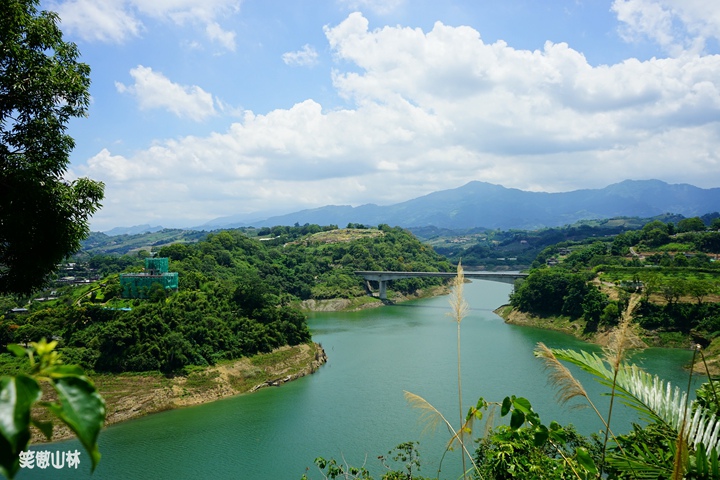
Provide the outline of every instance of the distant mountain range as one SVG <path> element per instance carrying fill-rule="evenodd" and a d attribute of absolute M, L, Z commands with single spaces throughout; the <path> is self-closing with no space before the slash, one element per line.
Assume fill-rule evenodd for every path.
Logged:
<path fill-rule="evenodd" d="M 474 181 L 458 188 L 440 191 L 393 205 L 381 206 L 370 204 L 359 206 L 328 206 L 277 216 L 254 222 L 252 226 L 265 226 L 303 224 L 334 224 L 343 227 L 349 223 L 376 225 L 383 223 L 408 227 L 429 226 L 457 229 L 478 227 L 508 229 L 531 229 L 572 224 L 579 220 L 608 218 L 622 216 L 651 217 L 666 213 L 680 214 L 686 217 L 698 216 L 720 210 L 720 188 L 703 189 L 687 184 L 670 184 L 657 180 L 627 180 L 601 189 L 588 189 L 557 193 L 531 192 L 508 188 L 484 182 Z M 251 225 L 246 223 L 215 225 L 226 228 Z"/>
<path fill-rule="evenodd" d="M 393 205 L 381 206 L 370 204 L 359 206 L 328 206 L 269 217 L 262 220 L 254 219 L 251 223 L 236 220 L 232 217 L 219 218 L 194 229 L 209 230 L 253 226 L 257 227 L 281 225 L 305 224 L 336 225 L 344 228 L 349 222 L 375 226 L 383 223 L 393 226 L 414 227 L 431 226 L 453 229 L 481 227 L 497 229 L 533 229 L 571 224 L 580 220 L 609 218 L 622 216 L 647 218 L 669 213 L 692 217 L 720 211 L 720 188 L 703 189 L 687 184 L 670 184 L 657 180 L 626 180 L 601 189 L 587 189 L 558 193 L 529 192 L 478 181 L 474 181 L 458 188 L 440 191 Z"/>

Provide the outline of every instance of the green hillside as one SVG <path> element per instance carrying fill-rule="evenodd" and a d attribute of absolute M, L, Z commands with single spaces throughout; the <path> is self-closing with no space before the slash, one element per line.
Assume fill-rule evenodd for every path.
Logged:
<path fill-rule="evenodd" d="M 179 290 L 174 292 L 152 287 L 147 300 L 121 298 L 119 272 L 140 272 L 145 253 L 121 256 L 106 255 L 91 257 L 85 265 L 75 264 L 70 272 L 79 276 L 68 276 L 30 299 L 4 298 L 1 305 L 4 311 L 19 307 L 28 308 L 28 313 L 13 313 L 0 318 L 0 343 L 36 341 L 43 337 L 58 338 L 64 358 L 96 372 L 115 372 L 159 370 L 172 373 L 190 365 L 209 365 L 218 361 L 266 352 L 283 345 L 296 345 L 310 340 L 305 316 L 297 307 L 302 300 L 365 297 L 367 293 L 362 279 L 353 273 L 357 270 L 451 271 L 453 266 L 405 230 L 381 225 L 378 229 L 341 229 L 315 226 L 289 227 L 264 231 L 262 238 L 251 238 L 239 230 L 212 233 L 196 243 L 175 243 L 155 249 L 158 256 L 170 258 L 170 271 L 179 273 Z M 404 295 L 440 283 L 441 279 L 407 279 L 390 284 L 391 292 Z"/>

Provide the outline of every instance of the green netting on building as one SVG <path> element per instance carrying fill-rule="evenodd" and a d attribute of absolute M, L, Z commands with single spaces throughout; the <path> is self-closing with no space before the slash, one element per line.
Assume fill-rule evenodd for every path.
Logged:
<path fill-rule="evenodd" d="M 145 272 L 154 275 L 158 275 L 164 273 L 169 273 L 169 258 L 145 258 Z"/>
<path fill-rule="evenodd" d="M 120 274 L 120 282 L 123 298 L 147 298 L 153 284 L 157 283 L 166 289 L 178 290 L 178 272 L 168 272 L 169 268 L 168 258 L 145 258 L 145 273 L 125 274 Z"/>

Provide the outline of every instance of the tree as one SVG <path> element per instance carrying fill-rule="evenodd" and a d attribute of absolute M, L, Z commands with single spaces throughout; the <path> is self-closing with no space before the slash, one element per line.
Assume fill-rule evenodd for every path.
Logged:
<path fill-rule="evenodd" d="M 693 217 L 680 220 L 677 225 L 677 229 L 679 233 L 688 232 L 706 231 L 706 226 L 702 220 L 698 217 Z"/>
<path fill-rule="evenodd" d="M 63 41 L 56 13 L 38 10 L 39 0 L 7 0 L 0 4 L 0 14 L 3 20 L 0 26 L 0 293 L 27 293 L 42 286 L 61 260 L 81 247 L 79 242 L 89 233 L 88 219 L 100 206 L 104 187 L 102 183 L 83 178 L 72 181 L 63 179 L 75 141 L 65 132 L 70 118 L 85 116 L 89 102 L 89 66 L 77 61 L 79 54 L 76 45 Z"/>

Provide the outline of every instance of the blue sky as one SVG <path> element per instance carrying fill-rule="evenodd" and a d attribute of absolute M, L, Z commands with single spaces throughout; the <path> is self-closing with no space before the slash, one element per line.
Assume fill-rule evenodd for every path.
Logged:
<path fill-rule="evenodd" d="M 86 176 L 106 183 L 106 199 L 90 225 L 94 231 L 148 223 L 170 227 L 196 226 L 220 216 L 245 215 L 250 218 L 327 205 L 390 204 L 478 180 L 525 190 L 557 192 L 602 187 L 626 179 L 658 179 L 708 188 L 720 186 L 720 2 L 701 0 L 495 0 L 202 0 L 43 0 L 42 7 L 59 12 L 66 40 L 75 42 L 92 70 L 92 101 L 88 118 L 73 120 L 69 130 L 77 142 L 68 179 Z"/>

